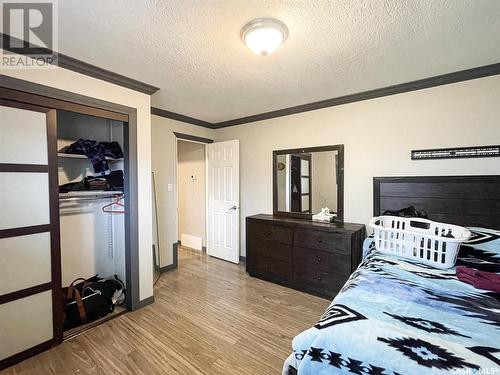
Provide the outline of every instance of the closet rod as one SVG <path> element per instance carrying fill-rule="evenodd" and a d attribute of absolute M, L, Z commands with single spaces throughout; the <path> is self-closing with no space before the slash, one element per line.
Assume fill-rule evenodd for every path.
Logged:
<path fill-rule="evenodd" d="M 115 194 L 113 195 L 99 196 L 91 197 L 85 196 L 87 197 L 60 197 L 59 200 L 62 201 L 73 201 L 92 200 L 111 199 L 116 197 L 119 196 L 123 197 L 123 194 Z"/>

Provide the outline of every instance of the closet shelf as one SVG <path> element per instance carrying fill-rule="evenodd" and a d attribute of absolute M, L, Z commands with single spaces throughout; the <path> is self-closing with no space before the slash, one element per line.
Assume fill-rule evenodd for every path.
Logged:
<path fill-rule="evenodd" d="M 118 195 L 124 195 L 123 191 L 74 191 L 76 192 L 63 193 L 59 193 L 59 200 L 70 199 L 76 199 L 80 198 L 89 199 L 97 198 L 100 199 L 107 198 L 111 198 Z"/>
<path fill-rule="evenodd" d="M 74 154 L 62 153 L 60 152 L 56 155 L 60 158 L 79 159 L 84 159 L 89 160 L 87 156 L 86 155 Z M 122 158 L 118 158 L 118 159 L 110 157 L 106 157 L 106 160 L 109 162 L 116 162 L 121 161 L 124 159 Z"/>

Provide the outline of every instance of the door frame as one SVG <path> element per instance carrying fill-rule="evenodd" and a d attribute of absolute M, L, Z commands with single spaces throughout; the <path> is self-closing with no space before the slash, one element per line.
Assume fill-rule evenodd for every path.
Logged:
<path fill-rule="evenodd" d="M 177 243 L 174 243 L 174 260 L 173 267 L 177 267 L 178 258 L 175 253 L 178 250 L 176 246 L 180 245 L 179 230 L 179 200 L 178 177 L 178 142 L 180 141 L 201 144 L 205 145 L 205 212 L 205 238 L 207 237 L 208 223 L 208 196 L 207 163 L 206 144 L 214 143 L 214 139 L 210 139 L 182 133 L 176 132 L 174 131 L 173 133 L 175 137 L 174 156 L 175 154 L 174 160 L 175 164 L 174 171 L 175 180 L 174 184 L 175 188 L 176 220 L 177 224 L 176 231 Z M 202 251 L 205 251 L 203 247 L 202 245 Z"/>
<path fill-rule="evenodd" d="M 137 167 L 137 110 L 134 108 L 39 84 L 11 77 L 0 75 L 0 98 L 28 107 L 32 105 L 53 110 L 62 110 L 111 119 L 124 122 L 124 169 L 126 173 L 124 184 L 124 194 L 130 198 L 125 200 L 126 209 L 125 220 L 125 250 L 127 297 L 126 306 L 128 310 L 132 311 L 153 302 L 154 298 L 149 298 L 143 301 L 139 300 L 139 259 L 138 224 L 138 209 L 137 205 L 138 197 L 137 184 L 138 180 Z M 15 362 L 9 363 L 9 365 L 23 360 L 60 343 L 62 339 L 62 328 L 52 342 L 32 348 L 16 355 Z M 54 310 L 54 321 L 62 322 L 62 305 L 60 309 Z M 57 174 L 57 148 L 53 156 L 49 154 L 49 165 L 56 163 L 55 173 Z M 58 194 L 57 200 L 51 203 L 50 210 L 57 213 L 59 219 Z M 57 134 L 53 134 L 52 138 L 57 138 Z"/>

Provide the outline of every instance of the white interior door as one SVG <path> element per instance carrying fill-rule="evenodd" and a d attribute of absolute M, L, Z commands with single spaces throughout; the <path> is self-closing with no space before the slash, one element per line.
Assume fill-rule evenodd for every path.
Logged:
<path fill-rule="evenodd" d="M 239 245 L 239 140 L 233 140 L 208 144 L 206 149 L 207 155 L 207 254 L 219 258 L 239 264 L 239 256 L 240 252 Z"/>

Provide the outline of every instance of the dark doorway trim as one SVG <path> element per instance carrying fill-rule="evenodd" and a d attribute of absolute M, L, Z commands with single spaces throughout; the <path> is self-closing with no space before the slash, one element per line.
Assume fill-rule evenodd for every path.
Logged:
<path fill-rule="evenodd" d="M 177 139 L 183 140 L 192 141 L 196 142 L 209 144 L 210 143 L 214 143 L 214 140 L 206 138 L 196 136 L 192 135 L 175 132 L 173 132 Z"/>
<path fill-rule="evenodd" d="M 142 82 L 93 65 L 61 53 L 56 53 L 57 57 L 57 66 L 66 69 L 92 77 L 130 89 L 150 95 L 154 94 L 159 88 Z M 7 43 L 7 39 L 20 41 L 19 39 L 11 37 L 7 34 L 0 33 L 3 42 L 1 46 L 9 46 L 11 43 Z M 48 54 L 53 54 L 52 51 L 45 48 L 40 48 L 40 50 L 44 50 Z M 8 47 L 6 50 L 10 50 Z"/>
<path fill-rule="evenodd" d="M 203 127 L 208 128 L 214 128 L 214 124 L 209 122 L 191 117 L 173 112 L 154 107 L 151 107 L 151 114 L 154 115 L 183 122 Z"/>

